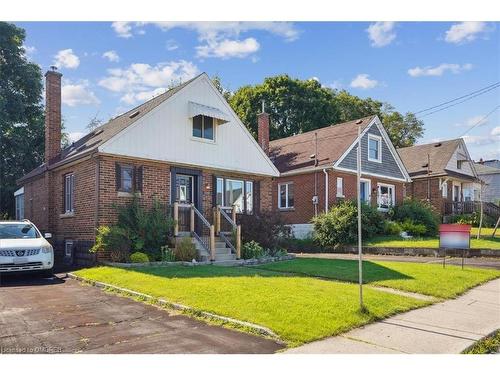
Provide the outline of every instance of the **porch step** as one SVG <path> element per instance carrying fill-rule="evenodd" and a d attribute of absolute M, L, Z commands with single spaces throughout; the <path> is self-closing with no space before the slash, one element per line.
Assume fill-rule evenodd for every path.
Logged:
<path fill-rule="evenodd" d="M 230 254 L 216 254 L 215 261 L 225 261 L 236 260 L 236 255 L 234 254 L 228 253 Z"/>

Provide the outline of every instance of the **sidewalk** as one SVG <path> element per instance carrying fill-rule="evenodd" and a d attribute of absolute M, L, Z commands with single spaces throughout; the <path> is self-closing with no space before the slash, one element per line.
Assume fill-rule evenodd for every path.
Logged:
<path fill-rule="evenodd" d="M 390 354 L 407 353 L 430 354 L 439 353 L 458 354 L 478 340 L 500 327 L 500 279 L 496 279 L 478 287 L 472 289 L 462 296 L 457 298 L 405 313 L 353 330 L 341 335 L 314 342 L 286 351 L 286 353 L 297 354 L 301 353 L 308 354 Z"/>

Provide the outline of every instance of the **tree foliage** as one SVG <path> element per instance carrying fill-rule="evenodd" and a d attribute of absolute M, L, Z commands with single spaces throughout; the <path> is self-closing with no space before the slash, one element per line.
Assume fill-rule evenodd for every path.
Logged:
<path fill-rule="evenodd" d="M 41 104 L 42 92 L 42 74 L 39 66 L 27 60 L 23 45 L 25 38 L 25 31 L 12 24 L 0 22 L 0 211 L 13 215 L 14 207 L 13 194 L 17 187 L 16 180 L 43 162 L 44 150 L 44 112 Z"/>
<path fill-rule="evenodd" d="M 262 111 L 262 100 L 265 104 L 265 111 L 271 115 L 270 139 L 273 140 L 336 124 L 372 115 L 378 115 L 387 131 L 395 147 L 404 147 L 412 145 L 423 135 L 423 122 L 419 120 L 411 113 L 402 114 L 398 112 L 389 104 L 370 98 L 363 99 L 344 90 L 339 91 L 324 87 L 315 79 L 304 80 L 294 79 L 285 74 L 266 78 L 262 84 L 242 86 L 233 95 L 223 90 L 219 79 L 215 84 L 225 95 L 233 109 L 254 136 L 257 136 L 257 115 Z"/>

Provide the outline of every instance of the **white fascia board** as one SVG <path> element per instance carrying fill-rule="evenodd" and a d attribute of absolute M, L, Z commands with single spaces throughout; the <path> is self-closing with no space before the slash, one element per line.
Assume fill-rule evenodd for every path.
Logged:
<path fill-rule="evenodd" d="M 387 176 L 374 173 L 366 172 L 362 171 L 362 176 L 369 176 L 381 178 L 381 179 L 394 181 L 401 182 L 411 182 L 411 178 L 410 180 L 392 177 Z M 353 170 L 340 167 L 333 167 L 333 169 L 338 171 L 345 172 L 351 174 L 356 174 L 356 171 L 353 171 Z"/>

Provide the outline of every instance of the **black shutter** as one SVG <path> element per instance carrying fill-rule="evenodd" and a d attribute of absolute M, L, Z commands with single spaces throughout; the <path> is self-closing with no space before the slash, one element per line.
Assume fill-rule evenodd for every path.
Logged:
<path fill-rule="evenodd" d="M 254 195 L 253 199 L 254 203 L 254 212 L 256 215 L 260 214 L 261 210 L 260 209 L 260 181 L 254 181 Z"/>
<path fill-rule="evenodd" d="M 143 166 L 139 166 L 139 167 L 134 168 L 135 185 L 135 190 L 142 193 L 143 189 Z"/>
<path fill-rule="evenodd" d="M 217 177 L 216 175 L 212 175 L 212 193 L 213 191 L 212 198 L 212 207 L 216 207 L 217 203 Z"/>
<path fill-rule="evenodd" d="M 119 164 L 117 163 L 115 163 L 115 172 L 116 190 L 120 190 L 121 186 L 121 168 Z"/>

